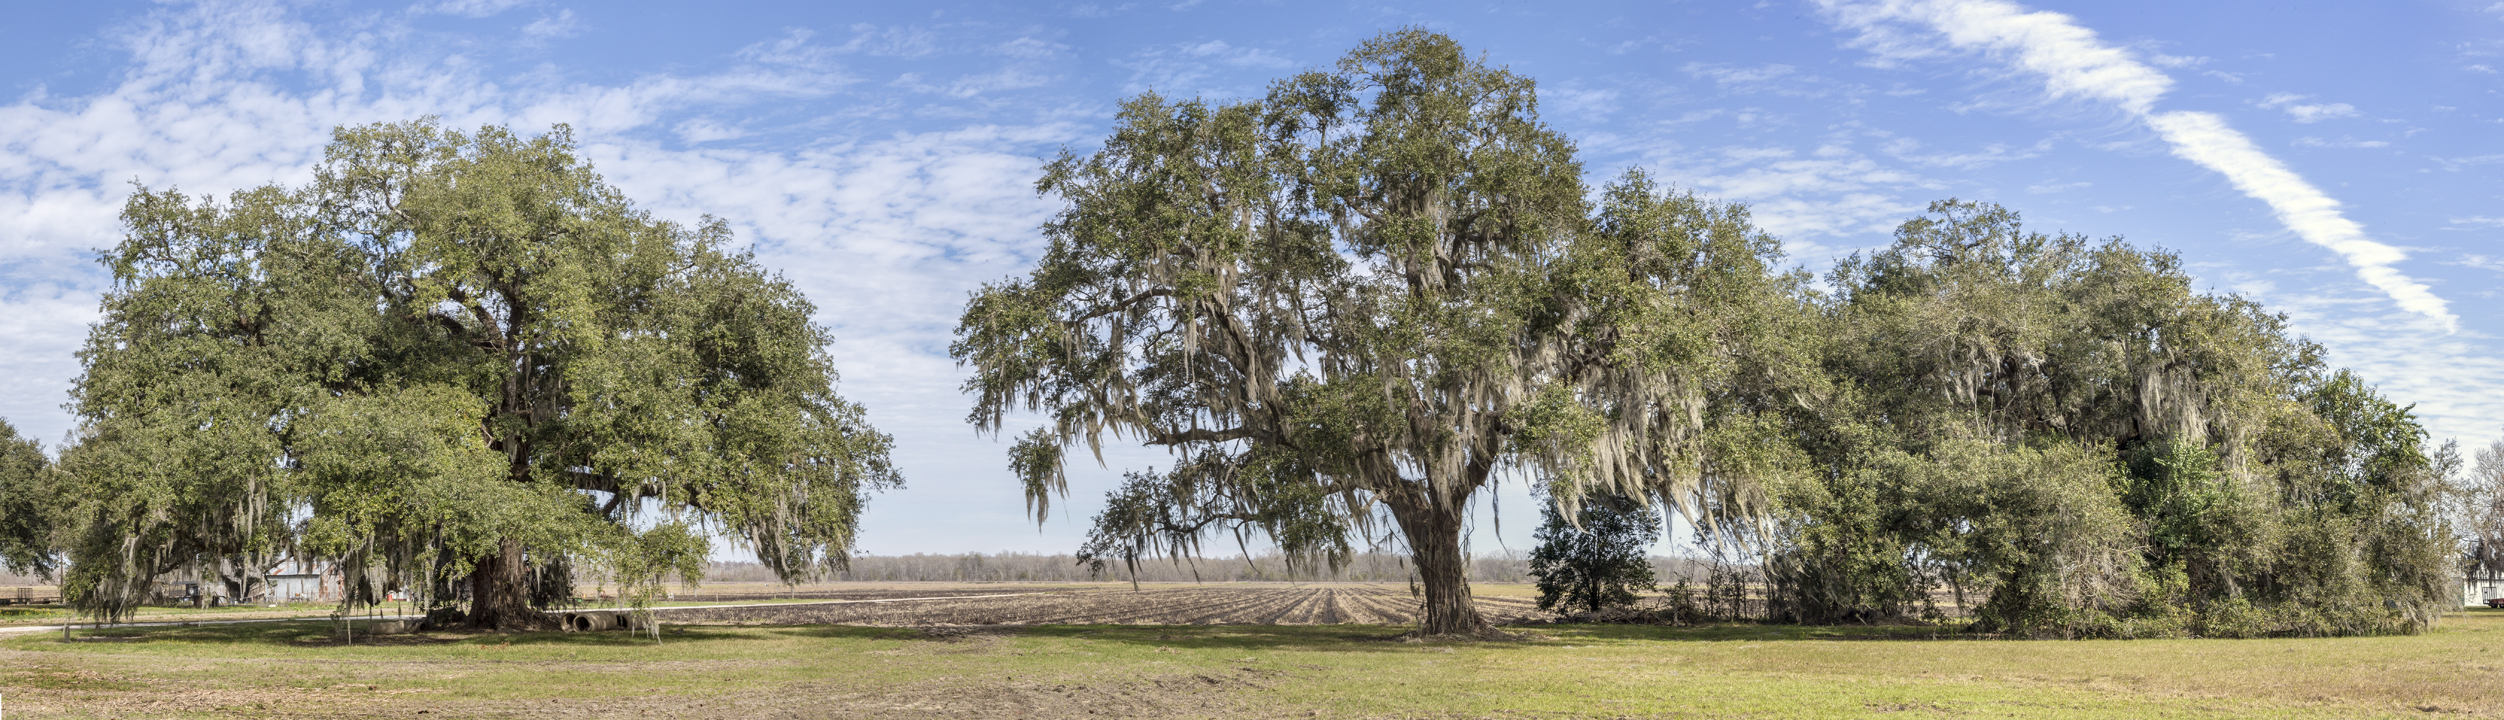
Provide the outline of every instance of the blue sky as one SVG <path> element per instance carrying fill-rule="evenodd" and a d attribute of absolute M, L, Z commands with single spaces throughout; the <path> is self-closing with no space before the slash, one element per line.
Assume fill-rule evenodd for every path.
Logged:
<path fill-rule="evenodd" d="M 844 390 L 893 436 L 909 488 L 872 501 L 861 540 L 867 552 L 1070 551 L 1116 471 L 1077 473 L 1067 511 L 1036 529 L 1004 469 L 1003 446 L 963 425 L 967 403 L 944 347 L 967 291 L 1024 269 L 1054 202 L 1031 192 L 1039 162 L 1062 148 L 1090 149 L 1120 98 L 1145 91 L 1219 98 L 1256 96 L 1272 78 L 1326 64 L 1374 33 L 1417 24 L 1539 80 L 1545 118 L 1577 140 L 1595 182 L 1635 166 L 1711 197 L 1748 202 L 1801 266 L 1821 270 L 1839 255 L 1884 244 L 1892 227 L 1935 198 L 1987 199 L 2023 212 L 2030 226 L 2175 249 L 2207 289 L 2252 295 L 2422 416 L 2436 437 L 2481 447 L 2504 431 L 2504 2 L 2469 0 L 2403 3 L 1883 1 L 1562 3 L 699 3 L 454 0 L 432 3 L 40 3 L 15 8 L 0 33 L 0 372 L 0 418 L 56 444 L 72 425 L 62 405 L 104 278 L 90 258 L 121 235 L 115 216 L 131 182 L 209 194 L 306 179 L 331 126 L 435 115 L 456 126 L 572 124 L 604 175 L 662 217 L 720 216 L 809 294 L 837 335 Z M 1523 547 L 1536 514 L 1517 486 L 1502 493 L 1505 523 L 1482 525 L 1476 548 Z M 1136 449 L 1113 455 L 1116 469 L 1168 462 Z"/>

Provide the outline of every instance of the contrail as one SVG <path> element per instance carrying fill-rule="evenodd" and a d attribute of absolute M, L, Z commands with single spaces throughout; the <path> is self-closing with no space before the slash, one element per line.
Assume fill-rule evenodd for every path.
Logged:
<path fill-rule="evenodd" d="M 2093 32 L 2060 13 L 2033 10 L 2005 0 L 1882 0 L 1875 2 L 1816 0 L 1838 25 L 1862 33 L 1856 44 L 1889 59 L 1931 56 L 1939 43 L 1960 51 L 1982 51 L 2042 78 L 2053 97 L 2090 99 L 2114 104 L 2155 130 L 2170 146 L 2174 155 L 2223 174 L 2242 194 L 2266 203 L 2283 225 L 2303 239 L 2337 253 L 2355 270 L 2359 278 L 2388 295 L 2400 308 L 2441 322 L 2448 334 L 2458 330 L 2458 317 L 2425 285 L 2391 267 L 2408 256 L 2399 249 L 2368 238 L 2362 226 L 2344 217 L 2340 204 L 2268 154 L 2214 113 L 2180 111 L 2158 112 L 2154 105 L 2172 86 L 2171 78 L 2133 58 L 2128 51 L 2102 43 Z"/>

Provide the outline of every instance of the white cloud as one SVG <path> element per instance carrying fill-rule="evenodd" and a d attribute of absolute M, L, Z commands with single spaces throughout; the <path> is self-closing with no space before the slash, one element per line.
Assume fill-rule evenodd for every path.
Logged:
<path fill-rule="evenodd" d="M 2155 52 L 2149 52 L 2150 61 L 2160 66 L 2172 68 L 2186 68 L 2195 67 L 2209 62 L 2211 58 L 2195 56 L 2173 56 Z"/>
<path fill-rule="evenodd" d="M 528 4 L 533 0 L 445 0 L 441 2 L 422 5 L 412 8 L 416 12 L 454 15 L 473 18 L 481 18 L 496 15 L 513 8 Z"/>
<path fill-rule="evenodd" d="M 2293 144 L 2309 147 L 2356 149 L 2366 149 L 2387 147 L 2391 144 L 2386 141 L 2375 140 L 2363 141 L 2348 139 L 2332 141 L 2314 137 L 2304 137 L 2297 140 Z"/>
<path fill-rule="evenodd" d="M 1134 73 L 1124 87 L 1124 93 L 1140 93 L 1152 90 L 1173 96 L 1236 97 L 1256 94 L 1259 82 L 1223 82 L 1218 77 L 1244 77 L 1242 70 L 1273 71 L 1293 67 L 1290 60 L 1266 49 L 1237 47 L 1220 40 L 1204 42 L 1153 46 L 1136 53 L 1130 60 L 1116 62 Z"/>
<path fill-rule="evenodd" d="M 1793 75 L 1796 69 L 1788 65 L 1774 64 L 1753 68 L 1740 68 L 1718 63 L 1691 62 L 1682 67 L 1682 71 L 1696 77 L 1711 80 L 1721 85 L 1755 85 Z"/>
<path fill-rule="evenodd" d="M 2470 216 L 2450 218 L 2449 222 L 2453 225 L 2459 226 L 2463 225 L 2470 226 L 2504 227 L 2504 217 Z"/>
<path fill-rule="evenodd" d="M 842 50 L 811 43 L 815 31 L 804 28 L 789 28 L 781 38 L 749 45 L 736 52 L 735 56 L 748 61 L 765 65 L 786 66 L 811 69 L 827 69 L 834 66 L 833 57 Z"/>
<path fill-rule="evenodd" d="M 851 40 L 835 49 L 844 53 L 857 53 L 875 56 L 902 57 L 909 58 L 929 55 L 937 51 L 937 35 L 930 30 L 911 26 L 880 27 L 873 24 L 861 23 L 849 27 L 855 34 Z"/>
<path fill-rule="evenodd" d="M 2433 158 L 2439 163 L 2445 166 L 2447 170 L 2456 171 L 2469 167 L 2504 162 L 2504 154 L 2491 154 L 2487 155 L 2446 158 Z"/>
<path fill-rule="evenodd" d="M 867 405 L 874 423 L 897 438 L 897 461 L 916 482 L 916 493 L 877 501 L 900 517 L 953 517 L 954 508 L 902 509 L 917 503 L 960 503 L 996 526 L 1016 526 L 1020 508 L 1013 490 L 948 479 L 996 477 L 1001 455 L 967 452 L 959 372 L 945 353 L 957 308 L 974 284 L 1010 274 L 1029 261 L 1039 242 L 1034 228 L 1056 205 L 1032 190 L 1038 159 L 1086 134 L 1072 125 L 992 126 L 817 143 L 782 152 L 700 145 L 743 136 L 742 111 L 771 112 L 790 100 L 827 97 L 851 87 L 801 31 L 752 46 L 727 70 L 702 75 L 650 74 L 611 84 L 564 83 L 556 72 L 513 78 L 491 77 L 450 50 L 306 25 L 277 5 L 218 4 L 160 7 L 117 42 L 130 53 L 117 83 L 89 96 L 24 100 L 0 106 L 0 337 L 0 414 L 28 434 L 53 442 L 72 424 L 59 406 L 79 368 L 75 357 L 106 281 L 84 254 L 119 241 L 116 213 L 134 177 L 151 187 L 218 195 L 271 182 L 304 183 L 333 126 L 438 115 L 455 128 L 500 122 L 531 133 L 559 122 L 572 124 L 603 176 L 658 216 L 686 221 L 707 213 L 728 219 L 764 262 L 792 279 L 819 307 L 818 320 L 835 329 L 845 394 Z M 879 539 L 905 549 L 971 550 L 959 540 L 895 529 L 873 515 Z"/>
<path fill-rule="evenodd" d="M 1593 89 L 1569 87 L 1542 91 L 1540 98 L 1544 109 L 1566 114 L 1587 117 L 1604 116 L 1616 110 L 1621 93 L 1613 89 Z"/>
<path fill-rule="evenodd" d="M 1936 41 L 1944 39 L 1949 47 L 1963 51 L 1981 50 L 2000 56 L 2016 68 L 2042 77 L 2051 96 L 2109 102 L 2135 113 L 2146 113 L 2172 85 L 2172 79 L 2132 59 L 2128 51 L 2101 43 L 2094 34 L 2059 13 L 2031 12 L 2017 4 L 1992 0 L 1883 0 L 1876 2 L 1818 1 L 1838 23 L 1860 33 L 1854 44 L 1878 56 L 1901 60 L 1926 59 L 1945 54 Z"/>
<path fill-rule="evenodd" d="M 1193 57 L 1210 59 L 1235 67 L 1282 69 L 1292 65 L 1288 60 L 1266 49 L 1233 47 L 1220 39 L 1199 44 L 1180 46 L 1183 54 Z"/>
<path fill-rule="evenodd" d="M 1679 69 L 1693 77 L 1710 81 L 1724 91 L 1745 94 L 1767 94 L 1800 98 L 1822 98 L 1834 95 L 1865 92 L 1866 88 L 1840 84 L 1825 78 L 1800 72 L 1793 66 L 1780 64 L 1746 67 L 1719 63 L 1689 62 Z"/>
<path fill-rule="evenodd" d="M 522 31 L 525 36 L 536 40 L 555 39 L 571 37 L 579 33 L 579 26 L 571 9 L 562 9 L 557 15 L 543 17 L 525 26 Z"/>
<path fill-rule="evenodd" d="M 2229 128 L 2221 117 L 2209 113 L 2180 111 L 2148 115 L 2146 121 L 2168 140 L 2177 155 L 2223 174 L 2241 191 L 2268 204 L 2283 224 L 2306 240 L 2332 250 L 2347 260 L 2361 279 L 2384 292 L 2403 309 L 2435 319 L 2447 328 L 2457 330 L 2458 318 L 2448 311 L 2447 304 L 2424 284 L 2410 278 L 2391 267 L 2407 258 L 2400 249 L 2367 238 L 2363 228 L 2340 213 L 2340 204 L 2260 150 L 2247 137 Z"/>
<path fill-rule="evenodd" d="M 2090 187 L 2093 186 L 2091 182 L 2081 181 L 2068 183 L 2046 183 L 2029 186 L 2026 191 L 2033 194 L 2052 194 Z"/>
<path fill-rule="evenodd" d="M 2281 223 L 2300 237 L 2341 256 L 2360 279 L 2379 290 L 2402 309 L 2425 316 L 2450 332 L 2458 330 L 2458 317 L 2425 285 L 2392 267 L 2407 258 L 2400 249 L 2369 239 L 2361 226 L 2343 216 L 2339 204 L 2209 112 L 2156 112 L 2155 105 L 2172 86 L 2172 80 L 2063 14 L 2032 10 L 2007 0 L 1819 0 L 1830 19 L 1860 34 L 1852 43 L 1892 62 L 1980 52 L 2042 79 L 2050 96 L 2112 103 L 2153 128 L 2170 144 L 2175 155 L 2224 175 L 2239 191 L 2268 205 Z M 2354 110 L 2344 105 L 2322 105 L 2311 111 L 2313 120 Z M 2306 121 L 2305 113 L 2292 109 L 2300 96 L 2271 100 Z"/>
<path fill-rule="evenodd" d="M 1029 37 L 1022 37 L 993 47 L 989 52 L 1024 59 L 1041 59 L 1053 57 L 1070 50 L 1070 46 Z"/>
<path fill-rule="evenodd" d="M 2276 93 L 2268 96 L 2260 103 L 2260 107 L 2280 109 L 2285 112 L 2298 123 L 2312 123 L 2327 119 L 2354 117 L 2361 115 L 2353 106 L 2345 103 L 2302 103 L 2308 96 L 2285 93 Z"/>
<path fill-rule="evenodd" d="M 2499 425 L 2491 398 L 2504 397 L 2504 357 L 2492 351 L 2494 338 L 2450 329 L 2422 315 L 2377 311 L 2378 297 L 2325 291 L 2313 283 L 2288 283 L 2301 290 L 2263 294 L 2258 297 L 2272 309 L 2289 314 L 2291 329 L 2327 346 L 2331 363 L 2353 369 L 2372 381 L 2385 396 L 2414 407 L 2414 413 L 2435 440 L 2489 437 Z"/>
<path fill-rule="evenodd" d="M 1637 150 L 1648 170 L 1657 178 L 1713 198 L 1748 203 L 1756 223 L 1786 240 L 1794 257 L 1817 261 L 1842 250 L 1820 246 L 1818 238 L 1884 233 L 1923 208 L 1897 194 L 1907 189 L 1940 190 L 1943 184 L 1877 162 L 1838 140 L 1804 152 L 1788 147 L 1731 146 L 1700 153 L 1672 145 Z"/>
<path fill-rule="evenodd" d="M 917 92 L 943 95 L 955 98 L 971 98 L 994 92 L 1043 86 L 1055 81 L 1058 77 L 1035 72 L 1022 65 L 1012 65 L 993 72 L 965 76 L 944 84 L 928 83 L 919 73 L 908 73 L 899 77 L 892 85 Z"/>
<path fill-rule="evenodd" d="M 700 118 L 679 123 L 673 130 L 684 142 L 694 144 L 745 137 L 749 134 L 743 129 L 726 126 L 711 120 Z"/>
<path fill-rule="evenodd" d="M 2006 162 L 2029 159 L 2040 156 L 2051 149 L 2051 141 L 2046 139 L 2024 149 L 2014 149 L 1999 143 L 1986 144 L 1980 152 L 1962 153 L 1927 154 L 1917 152 L 1923 144 L 1911 138 L 1898 137 L 1882 146 L 1882 151 L 1899 159 L 1925 166 L 1950 168 L 1961 170 L 1974 170 Z"/>

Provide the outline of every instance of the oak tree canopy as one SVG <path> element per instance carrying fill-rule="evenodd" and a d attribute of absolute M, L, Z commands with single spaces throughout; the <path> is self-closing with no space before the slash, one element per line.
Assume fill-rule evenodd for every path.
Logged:
<path fill-rule="evenodd" d="M 1745 210 L 1664 191 L 1636 172 L 1611 185 L 1595 212 L 1571 141 L 1540 121 L 1533 81 L 1471 56 L 1443 35 L 1407 29 L 1367 41 L 1332 67 L 1279 80 L 1262 99 L 1222 104 L 1145 95 L 1127 100 L 1101 150 L 1050 162 L 1037 188 L 1067 203 L 1042 229 L 1050 244 L 1029 274 L 982 288 L 964 310 L 954 354 L 972 369 L 973 423 L 996 432 L 1012 410 L 1040 413 L 1045 425 L 1017 440 L 1010 461 L 1039 520 L 1064 485 L 1066 450 L 1125 438 L 1175 452 L 1170 470 L 1131 473 L 1096 520 L 1083 555 L 1104 562 L 1194 552 L 1206 537 L 1261 532 L 1291 555 L 1330 563 L 1364 542 L 1388 539 L 1406 545 L 1423 583 L 1426 635 L 1477 635 L 1489 630 L 1470 602 L 1461 532 L 1471 500 L 1506 476 L 1542 484 L 1569 505 L 1589 488 L 1662 499 L 1721 516 L 1755 511 L 1740 482 L 1763 452 L 1742 428 L 1756 411 L 1724 400 L 1729 378 L 1751 371 L 1744 351 L 1777 324 L 1766 313 L 1783 302 L 1774 241 L 1748 224 Z"/>
<path fill-rule="evenodd" d="M 836 395 L 826 332 L 802 294 L 737 247 L 719 219 L 690 226 L 651 217 L 593 172 L 565 126 L 532 138 L 492 126 L 466 134 L 424 121 L 340 128 L 308 186 L 255 188 L 220 200 L 140 187 L 123 210 L 129 236 L 101 257 L 115 278 L 85 349 L 73 400 L 82 427 L 61 463 L 82 485 L 66 591 L 83 610 L 120 618 L 160 574 L 184 568 L 241 587 L 281 554 L 337 561 L 349 573 L 352 603 L 404 589 L 430 606 L 465 604 L 471 624 L 498 629 L 538 624 L 533 606 L 562 597 L 578 562 L 620 578 L 698 577 L 712 537 L 726 534 L 786 579 L 840 565 L 847 556 L 865 492 L 900 484 L 888 460 L 889 439 L 868 426 L 862 408 Z"/>

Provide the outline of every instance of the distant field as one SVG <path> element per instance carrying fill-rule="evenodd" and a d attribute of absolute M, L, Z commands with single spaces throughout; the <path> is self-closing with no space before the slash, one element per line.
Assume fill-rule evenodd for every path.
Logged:
<path fill-rule="evenodd" d="M 1203 625 L 1414 624 L 1419 603 L 1404 587 L 1373 584 L 1286 584 L 1244 583 L 1197 586 L 1185 584 L 1149 585 L 1135 591 L 1128 586 L 980 587 L 941 592 L 922 590 L 858 591 L 829 603 L 794 602 L 764 607 L 658 610 L 664 622 L 776 624 L 831 624 L 888 626 L 962 625 L 967 626 L 1116 624 Z M 1491 622 L 1508 623 L 1553 617 L 1537 609 L 1532 595 L 1492 588 L 1473 594 L 1481 611 Z"/>
<path fill-rule="evenodd" d="M 972 717 L 1438 718 L 1457 717 L 2504 717 L 2504 611 L 2474 611 L 2448 616 L 2433 633 L 2407 637 L 2251 640 L 2069 641 L 1930 640 L 1933 628 L 1722 625 L 1692 628 L 1550 625 L 1521 628 L 1533 641 L 1455 644 L 1399 642 L 1397 625 L 938 625 L 924 626 L 666 624 L 661 645 L 621 633 L 387 636 L 342 646 L 317 622 L 81 632 L 91 639 L 63 644 L 54 634 L 0 638 L 0 688 L 9 718 L 66 717 Z M 1311 585 L 1274 587 L 1045 590 L 1040 606 L 1117 614 L 1132 606 L 1187 609 L 1196 601 L 1289 619 L 1323 606 L 1403 599 L 1405 586 Z M 1521 596 L 1498 589 L 1480 594 L 1500 605 Z"/>

